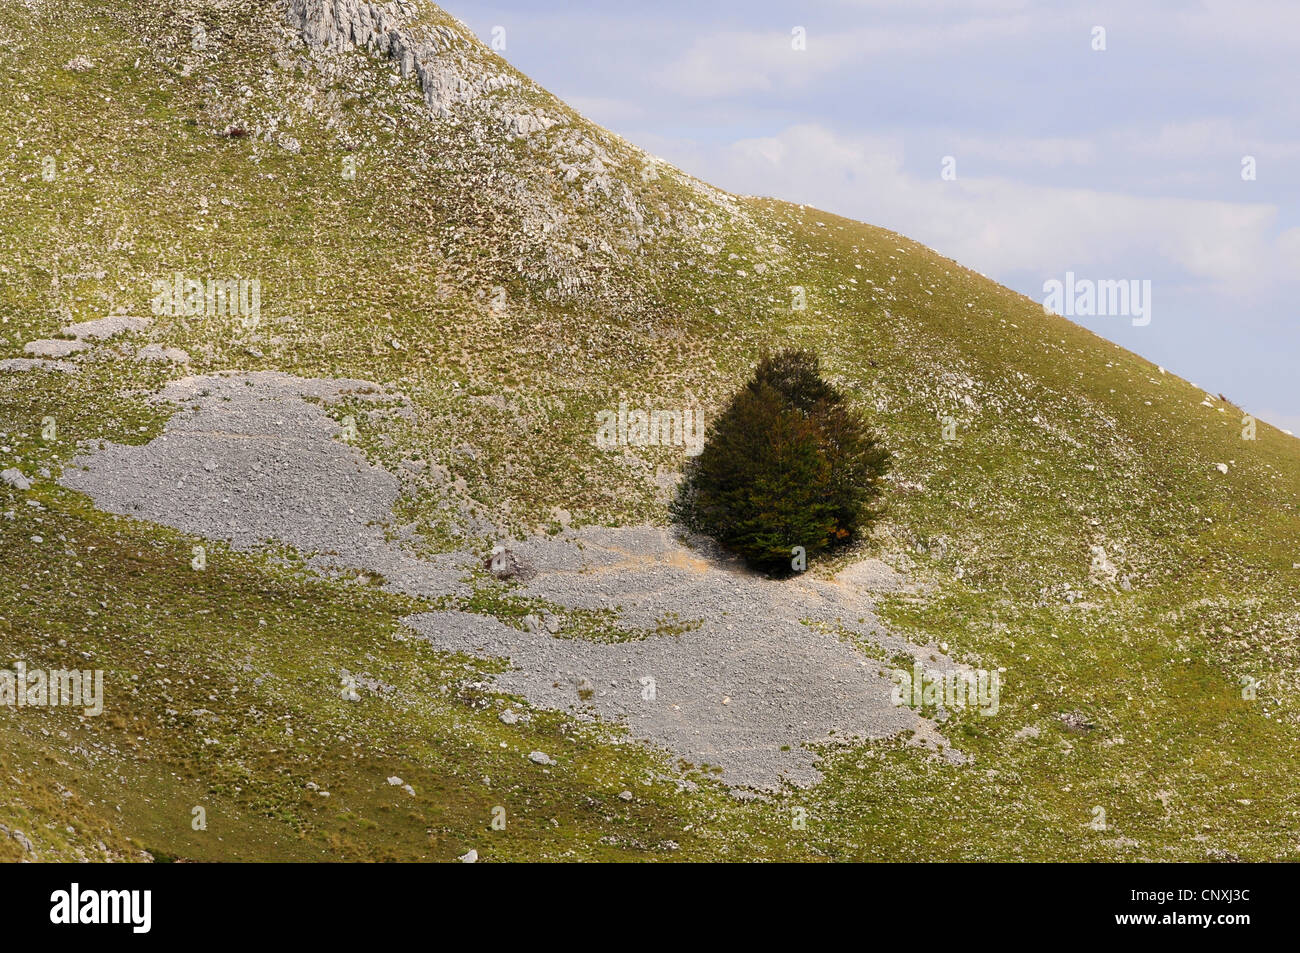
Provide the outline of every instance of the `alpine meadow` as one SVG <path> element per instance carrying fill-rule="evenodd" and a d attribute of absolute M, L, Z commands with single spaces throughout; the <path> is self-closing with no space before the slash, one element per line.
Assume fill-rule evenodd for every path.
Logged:
<path fill-rule="evenodd" d="M 1280 861 L 1300 857 L 1300 443 L 1281 429 L 1076 323 L 1077 288 L 1099 278 L 1093 307 L 1126 327 L 1173 318 L 1160 286 L 1071 272 L 1048 308 L 900 234 L 794 202 L 728 193 L 593 123 L 516 69 L 458 19 L 425 0 L 6 0 L 0 21 L 0 681 L 0 858 L 9 861 Z"/>

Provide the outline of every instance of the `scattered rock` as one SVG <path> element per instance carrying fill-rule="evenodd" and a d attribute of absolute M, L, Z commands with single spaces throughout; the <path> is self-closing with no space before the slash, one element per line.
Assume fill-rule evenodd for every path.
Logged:
<path fill-rule="evenodd" d="M 629 802 L 633 800 L 633 793 L 629 790 L 623 790 L 617 795 L 621 800 Z"/>
<path fill-rule="evenodd" d="M 459 857 L 458 860 L 463 863 L 475 863 L 478 859 L 478 853 L 476 849 L 472 849 Z"/>
<path fill-rule="evenodd" d="M 492 553 L 484 560 L 484 568 L 498 579 L 505 580 L 515 578 L 526 579 L 531 577 L 531 573 L 526 566 L 513 551 L 499 545 L 493 547 Z"/>
<path fill-rule="evenodd" d="M 523 113 L 504 117 L 503 124 L 508 134 L 513 138 L 522 138 L 548 129 L 557 124 L 558 120 L 548 116 L 536 114 Z"/>
<path fill-rule="evenodd" d="M 388 785 L 393 786 L 398 786 L 403 784 L 402 778 L 395 776 L 391 776 L 387 778 Z"/>
<path fill-rule="evenodd" d="M 165 348 L 158 344 L 154 343 L 145 346 L 138 350 L 135 357 L 139 360 L 148 361 L 169 362 L 177 364 L 189 364 L 190 356 L 185 350 L 178 348 Z"/>
<path fill-rule="evenodd" d="M 1059 714 L 1059 718 L 1067 729 L 1076 732 L 1087 732 L 1093 730 L 1095 725 L 1089 721 L 1085 715 L 1077 711 Z"/>
<path fill-rule="evenodd" d="M 1206 858 L 1212 861 L 1230 863 L 1242 863 L 1241 856 L 1221 848 L 1210 848 L 1206 850 Z"/>
<path fill-rule="evenodd" d="M 35 850 L 34 846 L 30 840 L 22 831 L 14 830 L 10 835 L 26 853 L 35 855 Z"/>
<path fill-rule="evenodd" d="M 0 481 L 11 487 L 20 491 L 25 491 L 31 488 L 31 483 L 19 469 L 15 468 L 8 468 L 0 473 Z"/>
<path fill-rule="evenodd" d="M 556 762 L 546 754 L 540 751 L 534 751 L 529 754 L 529 760 L 540 765 L 552 765 Z"/>
<path fill-rule="evenodd" d="M 1114 582 L 1118 574 L 1118 570 L 1109 557 L 1103 545 L 1091 545 L 1090 578 L 1092 582 L 1103 584 Z"/>
<path fill-rule="evenodd" d="M 499 719 L 502 723 L 509 725 L 516 724 L 520 720 L 518 714 L 513 710 L 507 709 L 500 714 Z"/>
<path fill-rule="evenodd" d="M 1215 466 L 1220 473 L 1225 475 L 1229 472 L 1229 468 L 1227 464 L 1221 463 L 1216 463 Z"/>
<path fill-rule="evenodd" d="M 82 72 L 87 71 L 93 68 L 93 62 L 87 57 L 83 55 L 78 55 L 67 62 L 64 67 L 67 71 Z"/>
<path fill-rule="evenodd" d="M 1024 740 L 1038 738 L 1041 732 L 1039 728 L 1035 726 L 1026 726 L 1017 731 L 1013 736 L 1013 740 Z"/>

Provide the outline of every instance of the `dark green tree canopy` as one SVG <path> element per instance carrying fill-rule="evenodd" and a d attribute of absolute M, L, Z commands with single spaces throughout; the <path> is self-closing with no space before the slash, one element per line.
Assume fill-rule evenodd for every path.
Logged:
<path fill-rule="evenodd" d="M 867 528 L 876 515 L 869 506 L 879 495 L 890 457 L 860 415 L 848 407 L 839 391 L 821 377 L 817 355 L 805 351 L 790 350 L 762 358 L 753 377 L 709 428 L 705 447 L 689 467 L 675 506 L 676 515 L 691 528 L 710 535 L 757 567 L 773 571 L 789 571 L 797 546 L 809 555 L 848 541 Z"/>

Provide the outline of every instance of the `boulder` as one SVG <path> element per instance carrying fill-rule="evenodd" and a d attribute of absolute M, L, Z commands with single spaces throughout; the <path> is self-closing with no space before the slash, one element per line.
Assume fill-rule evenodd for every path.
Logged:
<path fill-rule="evenodd" d="M 0 481 L 9 486 L 21 491 L 25 491 L 31 488 L 31 483 L 20 470 L 12 467 L 0 472 Z"/>

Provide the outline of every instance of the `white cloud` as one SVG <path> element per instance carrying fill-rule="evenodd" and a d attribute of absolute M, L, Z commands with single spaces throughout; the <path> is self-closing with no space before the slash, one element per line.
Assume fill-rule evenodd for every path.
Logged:
<path fill-rule="evenodd" d="M 1169 26 L 1220 47 L 1229 44 L 1243 48 L 1256 55 L 1266 48 L 1294 55 L 1296 34 L 1300 34 L 1300 6 L 1292 0 L 1201 0 L 1198 4 L 1166 17 Z"/>
<path fill-rule="evenodd" d="M 1052 167 L 1067 165 L 1088 165 L 1097 161 L 1098 147 L 1088 139 L 1069 137 L 1056 137 L 1036 138 L 1011 136 L 994 139 L 979 137 L 959 136 L 954 141 L 952 154 L 959 158 L 971 157 L 988 159 L 1009 164 L 1021 165 L 1028 164 Z"/>
<path fill-rule="evenodd" d="M 790 126 L 775 136 L 739 140 L 723 148 L 703 150 L 681 143 L 664 142 L 657 150 L 699 177 L 735 191 L 775 196 L 812 205 L 903 232 L 982 272 L 990 274 L 1027 273 L 1053 276 L 1072 268 L 1106 269 L 1104 276 L 1142 278 L 1175 273 L 1238 292 L 1299 278 L 1300 229 L 1292 229 L 1275 238 L 1277 208 L 1266 204 L 1138 196 L 1084 189 L 1025 184 L 1001 178 L 961 178 L 942 182 L 937 163 L 933 178 L 922 178 L 905 170 L 902 143 L 896 139 L 840 136 L 818 124 Z"/>
<path fill-rule="evenodd" d="M 976 46 L 995 40 L 1021 35 L 1028 29 L 1029 19 L 1022 16 L 998 16 L 951 22 L 926 21 L 906 24 L 842 30 L 806 29 L 806 49 L 793 49 L 791 31 L 740 32 L 734 31 L 713 32 L 696 39 L 676 60 L 655 73 L 654 78 L 665 89 L 690 97 L 713 97 L 799 88 L 865 58 L 878 59 L 925 56 L 940 57 L 959 47 Z"/>

